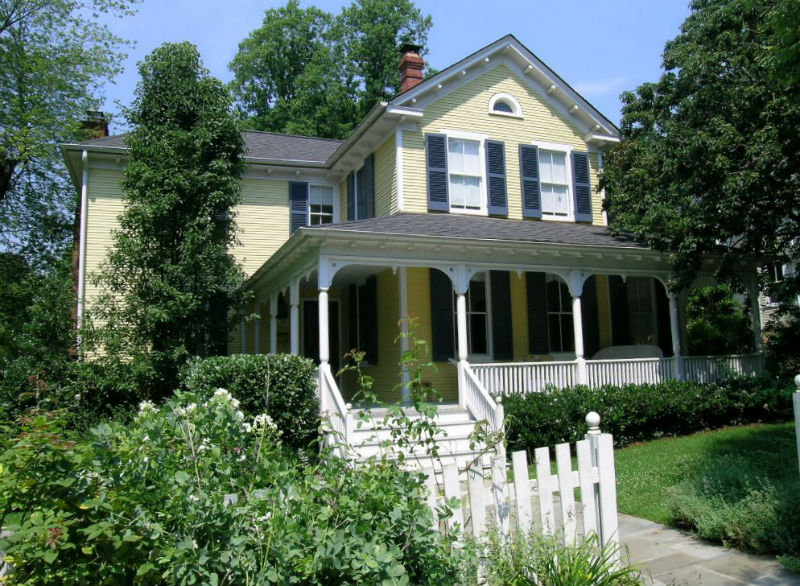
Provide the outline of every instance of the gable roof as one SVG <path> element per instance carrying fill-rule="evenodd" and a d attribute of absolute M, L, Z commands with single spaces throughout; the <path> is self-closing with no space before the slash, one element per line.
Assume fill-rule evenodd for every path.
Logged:
<path fill-rule="evenodd" d="M 616 125 L 600 112 L 561 77 L 511 34 L 509 34 L 482 48 L 391 100 L 388 105 L 412 107 L 425 101 L 427 96 L 435 96 L 455 85 L 463 78 L 468 78 L 470 73 L 489 67 L 493 67 L 496 60 L 504 60 L 516 66 L 520 74 L 534 90 L 547 100 L 556 104 L 569 115 L 574 122 L 586 129 L 588 135 L 587 139 L 618 141 L 620 132 Z"/>
<path fill-rule="evenodd" d="M 339 140 L 283 134 L 259 131 L 243 131 L 246 148 L 246 158 L 253 160 L 289 163 L 314 163 L 323 165 L 343 141 Z M 72 145 L 64 145 L 95 150 L 127 150 L 125 139 L 126 135 L 116 135 L 82 142 Z"/>

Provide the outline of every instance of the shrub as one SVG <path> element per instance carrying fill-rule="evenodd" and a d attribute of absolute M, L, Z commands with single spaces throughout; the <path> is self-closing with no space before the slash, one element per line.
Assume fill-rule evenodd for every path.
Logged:
<path fill-rule="evenodd" d="M 146 402 L 130 425 L 102 424 L 83 440 L 66 435 L 59 417 L 43 413 L 22 421 L 20 431 L 0 456 L 0 502 L 5 504 L 4 522 L 10 533 L 0 544 L 15 568 L 10 583 L 59 584 L 236 584 L 455 583 L 460 559 L 451 553 L 451 540 L 432 528 L 434 518 L 424 499 L 422 475 L 403 471 L 386 462 L 354 468 L 343 459 L 327 457 L 318 465 L 305 465 L 281 446 L 280 432 L 265 414 L 248 422 L 228 392 L 220 389 L 205 401 L 190 393 L 179 394 L 159 408 Z"/>
<path fill-rule="evenodd" d="M 286 354 L 276 355 L 238 355 L 214 357 L 190 362 L 184 371 L 182 378 L 183 388 L 202 397 L 208 397 L 218 388 L 226 388 L 240 401 L 242 410 L 252 416 L 262 413 L 268 413 L 283 435 L 285 445 L 296 448 L 307 448 L 317 440 L 319 407 L 316 391 L 316 367 L 313 361 L 299 356 Z"/>
<path fill-rule="evenodd" d="M 618 546 L 599 547 L 597 537 L 593 535 L 577 546 L 566 546 L 554 536 L 541 535 L 534 532 L 529 533 L 517 532 L 506 542 L 494 528 L 488 535 L 482 569 L 486 579 L 485 583 L 492 586 L 549 586 L 558 585 L 581 586 L 634 586 L 642 583 L 639 572 L 635 569 L 625 565 L 617 566 L 616 560 L 620 553 Z"/>
<path fill-rule="evenodd" d="M 602 417 L 602 431 L 613 434 L 616 446 L 667 436 L 676 436 L 728 425 L 762 421 L 773 421 L 791 417 L 791 387 L 778 385 L 776 379 L 763 378 L 733 378 L 722 382 L 701 384 L 685 381 L 668 381 L 658 384 L 607 386 L 597 389 L 580 386 L 540 393 L 517 394 L 504 397 L 508 443 L 511 450 L 526 449 L 530 452 L 537 447 L 581 440 L 585 433 L 584 417 L 590 411 L 597 411 Z"/>

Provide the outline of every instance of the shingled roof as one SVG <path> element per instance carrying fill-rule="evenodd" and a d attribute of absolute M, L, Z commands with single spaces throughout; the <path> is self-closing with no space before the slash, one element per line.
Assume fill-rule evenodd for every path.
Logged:
<path fill-rule="evenodd" d="M 246 154 L 247 158 L 291 162 L 316 163 L 323 164 L 343 142 L 339 140 L 255 131 L 245 131 L 243 134 L 247 150 Z M 117 135 L 81 142 L 78 146 L 126 149 L 125 135 Z"/>
<path fill-rule="evenodd" d="M 613 236 L 607 227 L 582 224 L 541 221 L 515 220 L 457 214 L 431 214 L 397 213 L 392 215 L 342 223 L 307 227 L 302 230 L 327 230 L 351 232 L 406 235 L 411 236 L 490 240 L 495 241 L 563 244 L 585 246 L 646 249 L 646 247 L 625 236 Z"/>

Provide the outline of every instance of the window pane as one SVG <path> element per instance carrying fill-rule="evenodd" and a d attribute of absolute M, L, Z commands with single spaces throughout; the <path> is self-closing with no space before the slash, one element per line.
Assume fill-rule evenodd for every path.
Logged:
<path fill-rule="evenodd" d="M 567 285 L 562 281 L 559 282 L 560 286 L 561 302 L 562 303 L 561 307 L 563 312 L 571 313 L 572 309 L 572 297 L 570 293 Z"/>
<path fill-rule="evenodd" d="M 487 336 L 486 327 L 486 314 L 471 314 L 469 317 L 470 332 L 469 343 L 469 352 L 472 354 L 488 354 Z"/>
<path fill-rule="evenodd" d="M 513 113 L 513 109 L 509 104 L 501 100 L 497 100 L 493 106 L 493 110 L 498 112 Z"/>
<path fill-rule="evenodd" d="M 560 302 L 559 281 L 552 280 L 547 283 L 547 304 L 548 312 L 556 312 L 561 310 Z"/>
<path fill-rule="evenodd" d="M 473 279 L 470 283 L 470 287 L 468 295 L 468 299 L 469 303 L 468 310 L 474 312 L 486 312 L 486 297 L 485 282 Z"/>
<path fill-rule="evenodd" d="M 311 204 L 324 205 L 333 205 L 333 189 L 331 186 L 311 185 L 309 195 Z"/>
<path fill-rule="evenodd" d="M 561 352 L 560 320 L 558 314 L 550 314 L 548 317 L 549 343 L 550 352 Z"/>
<path fill-rule="evenodd" d="M 561 318 L 562 340 L 562 351 L 566 352 L 570 351 L 574 351 L 574 339 L 573 320 L 571 314 L 562 314 Z"/>
<path fill-rule="evenodd" d="M 566 186 L 562 186 L 542 183 L 541 186 L 542 208 L 543 213 L 558 215 L 568 215 L 569 211 L 568 191 Z"/>

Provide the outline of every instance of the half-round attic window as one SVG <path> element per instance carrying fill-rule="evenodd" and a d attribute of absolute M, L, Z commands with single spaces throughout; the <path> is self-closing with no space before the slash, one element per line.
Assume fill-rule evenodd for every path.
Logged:
<path fill-rule="evenodd" d="M 522 118 L 522 111 L 519 102 L 512 95 L 504 93 L 498 93 L 493 95 L 489 103 L 489 113 L 520 118 Z"/>

